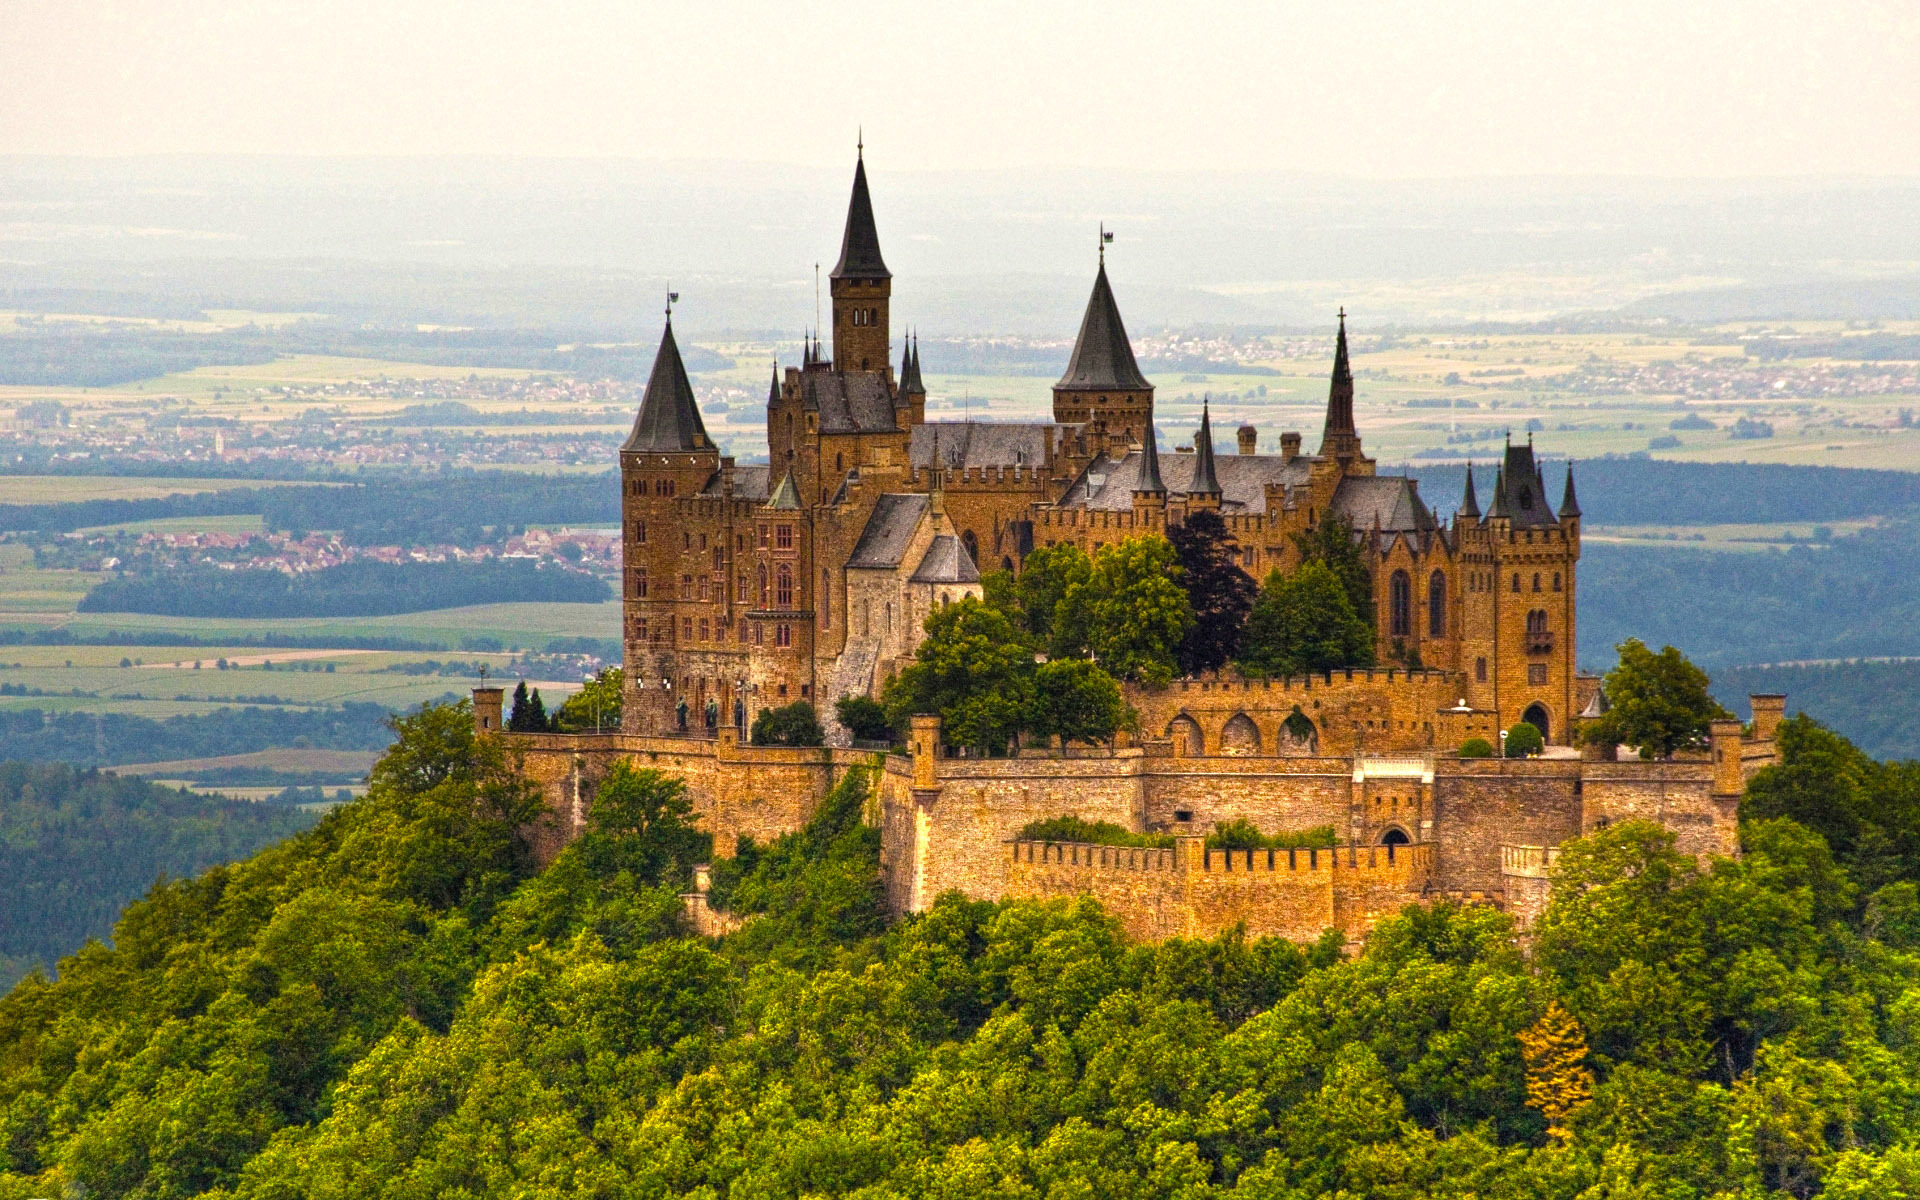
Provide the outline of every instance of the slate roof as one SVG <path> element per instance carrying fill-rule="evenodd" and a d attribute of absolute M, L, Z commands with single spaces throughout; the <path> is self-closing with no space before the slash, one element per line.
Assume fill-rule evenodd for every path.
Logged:
<path fill-rule="evenodd" d="M 1470 461 L 1467 468 L 1464 497 L 1461 505 L 1457 511 L 1457 515 L 1463 518 L 1478 519 L 1481 515 L 1476 494 L 1472 466 Z"/>
<path fill-rule="evenodd" d="M 1331 375 L 1328 404 L 1323 429 L 1323 448 L 1332 439 L 1351 436 L 1356 433 L 1353 409 L 1354 385 L 1350 367 L 1343 308 L 1340 314 L 1335 357 Z"/>
<path fill-rule="evenodd" d="M 1333 496 L 1330 511 L 1346 520 L 1356 532 L 1365 533 L 1377 527 L 1386 532 L 1417 532 L 1437 529 L 1438 522 L 1419 496 L 1415 480 L 1400 476 L 1348 476 L 1341 481 Z"/>
<path fill-rule="evenodd" d="M 1567 468 L 1563 498 L 1558 514 L 1561 519 L 1579 518 L 1582 514 L 1576 497 L 1572 465 L 1570 461 Z"/>
<path fill-rule="evenodd" d="M 1143 390 L 1152 387 L 1137 366 L 1102 261 L 1066 371 L 1054 387 L 1067 390 Z"/>
<path fill-rule="evenodd" d="M 947 469 L 1026 466 L 1037 467 L 1045 463 L 1047 440 L 1050 432 L 1064 427 L 1051 423 L 935 422 L 912 427 L 909 448 L 910 463 L 917 471 L 931 466 L 937 444 L 942 466 Z"/>
<path fill-rule="evenodd" d="M 771 467 L 764 464 L 739 466 L 734 469 L 734 497 L 741 499 L 763 502 L 768 498 Z M 719 498 L 722 494 L 722 473 L 716 472 L 707 482 L 700 493 L 702 498 Z"/>
<path fill-rule="evenodd" d="M 883 375 L 873 372 L 844 372 L 813 370 L 804 375 L 803 394 L 806 409 L 818 410 L 820 433 L 831 434 L 889 432 L 897 430 L 892 399 Z"/>
<path fill-rule="evenodd" d="M 950 534 L 942 534 L 933 539 L 911 579 L 915 583 L 976 583 L 980 581 L 979 571 L 960 539 Z"/>
<path fill-rule="evenodd" d="M 1208 407 L 1203 401 L 1203 418 L 1194 443 L 1195 470 L 1188 491 L 1204 494 L 1217 494 L 1221 492 L 1217 476 Z"/>
<path fill-rule="evenodd" d="M 929 508 L 929 497 L 924 494 L 902 494 L 888 493 L 880 496 L 846 565 L 850 569 L 897 569 L 901 564 L 912 535 Z"/>
<path fill-rule="evenodd" d="M 783 478 L 767 502 L 769 508 L 785 510 L 797 510 L 801 507 L 797 487 L 790 471 Z"/>
<path fill-rule="evenodd" d="M 632 431 L 621 450 L 647 452 L 678 452 L 715 449 L 714 444 L 705 429 L 669 320 L 665 329 Z"/>
<path fill-rule="evenodd" d="M 1215 458 L 1214 471 L 1221 491 L 1223 512 L 1265 512 L 1266 488 L 1269 483 L 1290 487 L 1303 485 L 1308 481 L 1311 460 L 1301 455 L 1289 462 L 1276 455 L 1234 455 Z M 1142 486 L 1142 474 L 1147 456 L 1144 451 L 1131 451 L 1119 461 L 1096 460 L 1062 498 L 1062 507 L 1081 507 L 1097 511 L 1120 511 L 1132 508 L 1134 490 L 1152 490 L 1150 485 Z M 1195 454 L 1160 455 L 1155 455 L 1165 491 L 1182 495 L 1190 491 L 1197 464 Z"/>
<path fill-rule="evenodd" d="M 1150 423 L 1145 433 L 1144 444 L 1140 454 L 1141 461 L 1137 470 L 1134 491 L 1165 495 L 1167 490 L 1162 480 L 1157 449 L 1157 432 Z"/>
<path fill-rule="evenodd" d="M 857 163 L 839 260 L 831 274 L 832 279 L 851 278 L 890 279 L 891 275 L 881 255 L 862 157 Z"/>
<path fill-rule="evenodd" d="M 901 395 L 926 395 L 926 390 L 921 379 L 916 343 L 903 340 L 903 358 L 897 386 Z"/>
<path fill-rule="evenodd" d="M 1524 445 L 1508 444 L 1497 487 L 1499 494 L 1488 516 L 1501 515 L 1510 519 L 1513 528 L 1520 529 L 1555 526 L 1557 521 L 1549 504 L 1543 478 L 1530 441 Z"/>

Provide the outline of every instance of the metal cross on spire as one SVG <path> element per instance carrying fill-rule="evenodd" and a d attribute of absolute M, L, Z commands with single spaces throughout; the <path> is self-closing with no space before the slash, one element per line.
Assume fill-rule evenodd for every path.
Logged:
<path fill-rule="evenodd" d="M 1104 252 L 1105 246 L 1113 241 L 1113 233 L 1104 229 L 1104 222 L 1100 222 L 1099 249 L 1100 264 L 1104 267 Z"/>

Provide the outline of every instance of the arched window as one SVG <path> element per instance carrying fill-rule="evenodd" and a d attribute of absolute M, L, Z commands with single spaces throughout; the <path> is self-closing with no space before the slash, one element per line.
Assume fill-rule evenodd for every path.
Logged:
<path fill-rule="evenodd" d="M 1512 576 L 1511 591 L 1516 594 L 1521 592 L 1521 575 L 1516 571 Z"/>
<path fill-rule="evenodd" d="M 787 564 L 782 564 L 777 568 L 776 589 L 776 606 L 783 609 L 792 607 L 793 599 L 793 581 L 791 569 Z"/>
<path fill-rule="evenodd" d="M 1411 635 L 1411 594 L 1410 579 L 1405 571 L 1395 571 L 1390 580 L 1390 636 L 1406 637 Z"/>
<path fill-rule="evenodd" d="M 1554 572 L 1552 582 L 1552 590 L 1557 593 L 1562 591 L 1562 581 L 1560 572 Z"/>
<path fill-rule="evenodd" d="M 978 543 L 977 538 L 973 531 L 969 530 L 962 533 L 962 541 L 971 560 L 978 564 Z"/>
<path fill-rule="evenodd" d="M 763 609 L 769 606 L 769 575 L 767 565 L 761 564 L 757 569 L 757 579 L 759 598 L 759 606 Z"/>
<path fill-rule="evenodd" d="M 1541 574 L 1535 573 L 1532 579 L 1532 591 L 1536 593 L 1541 592 Z"/>
<path fill-rule="evenodd" d="M 830 595 L 831 591 L 830 574 L 828 570 L 823 567 L 821 574 L 820 591 L 818 601 L 821 627 L 826 628 L 830 623 Z"/>
<path fill-rule="evenodd" d="M 1430 574 L 1428 594 L 1428 615 L 1429 637 L 1444 637 L 1446 625 L 1446 583 L 1444 573 L 1436 569 Z"/>
<path fill-rule="evenodd" d="M 1542 634 L 1547 631 L 1547 614 L 1545 610 L 1531 610 L 1527 616 L 1527 631 L 1528 635 Z"/>

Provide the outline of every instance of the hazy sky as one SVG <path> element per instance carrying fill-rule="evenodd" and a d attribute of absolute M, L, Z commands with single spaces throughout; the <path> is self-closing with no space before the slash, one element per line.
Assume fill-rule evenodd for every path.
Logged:
<path fill-rule="evenodd" d="M 0 153 L 116 155 L 177 152 L 575 155 L 838 163 L 862 124 L 871 156 L 899 169 L 1118 165 L 1314 171 L 1369 176 L 1517 174 L 1770 175 L 1920 173 L 1920 1 L 1776 0 L 1528 0 L 1496 3 L 1321 0 L 1311 4 L 945 3 L 906 6 L 688 0 L 670 4 L 398 0 L 223 3 L 218 0 L 0 0 Z"/>

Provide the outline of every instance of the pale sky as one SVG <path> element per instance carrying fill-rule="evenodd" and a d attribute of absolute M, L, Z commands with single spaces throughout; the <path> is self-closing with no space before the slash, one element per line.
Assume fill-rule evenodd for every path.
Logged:
<path fill-rule="evenodd" d="M 1106 166 L 1299 171 L 1386 177 L 1583 174 L 1689 176 L 1920 175 L 1920 0 L 1880 3 L 1843 0 L 1511 0 L 1507 2 L 1344 0 L 1276 4 L 1070 3 L 806 4 L 685 0 L 677 4 L 404 0 L 223 3 L 219 0 L 0 0 L 0 153 L 115 155 L 163 153 L 488 154 L 841 163 L 862 125 L 870 155 L 899 170 Z"/>

